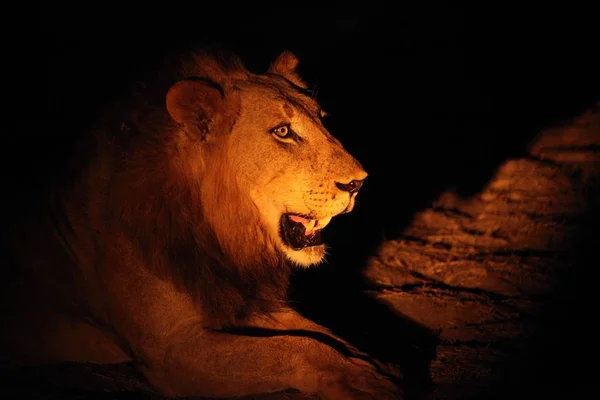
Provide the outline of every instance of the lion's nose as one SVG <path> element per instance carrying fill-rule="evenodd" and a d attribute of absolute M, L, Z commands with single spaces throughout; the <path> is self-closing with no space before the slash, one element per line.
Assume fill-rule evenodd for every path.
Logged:
<path fill-rule="evenodd" d="M 355 193 L 361 188 L 363 184 L 365 179 L 361 179 L 363 180 L 353 180 L 348 183 L 335 182 L 336 187 L 341 190 L 344 191 L 351 193 Z"/>

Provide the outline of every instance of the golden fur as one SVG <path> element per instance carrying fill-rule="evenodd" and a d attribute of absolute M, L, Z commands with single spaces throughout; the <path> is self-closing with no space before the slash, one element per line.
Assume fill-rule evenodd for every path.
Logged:
<path fill-rule="evenodd" d="M 395 398 L 396 388 L 370 364 L 356 359 L 358 351 L 345 343 L 346 354 L 307 336 L 288 336 L 283 331 L 300 329 L 332 336 L 328 330 L 300 317 L 285 305 L 290 265 L 306 266 L 318 263 L 324 258 L 324 245 L 293 249 L 282 240 L 279 224 L 283 214 L 299 214 L 316 227 L 324 226 L 333 216 L 353 209 L 356 192 L 366 173 L 321 124 L 322 111 L 296 73 L 297 58 L 284 51 L 263 76 L 250 73 L 235 56 L 226 54 L 190 54 L 173 61 L 147 82 L 111 107 L 83 142 L 70 170 L 75 172 L 56 184 L 41 209 L 11 233 L 16 263 L 25 274 L 20 278 L 22 291 L 4 291 L 4 300 L 20 311 L 3 332 L 6 362 L 51 362 L 57 360 L 111 362 L 132 359 L 159 390 L 176 395 L 232 396 L 294 388 L 330 399 L 363 398 Z M 232 334 L 233 330 L 248 328 L 270 329 L 281 333 L 266 337 Z M 18 329 L 25 322 L 44 333 L 44 339 L 24 337 Z"/>

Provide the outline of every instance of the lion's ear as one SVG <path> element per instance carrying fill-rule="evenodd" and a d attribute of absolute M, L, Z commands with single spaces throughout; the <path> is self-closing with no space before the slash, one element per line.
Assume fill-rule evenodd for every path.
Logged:
<path fill-rule="evenodd" d="M 180 81 L 171 86 L 166 96 L 166 108 L 172 118 L 177 122 L 183 125 L 191 133 L 199 135 L 204 140 L 207 134 L 215 129 L 215 125 L 220 115 L 225 107 L 225 100 L 223 91 L 221 87 L 213 82 L 207 80 L 197 79 L 189 79 Z"/>
<path fill-rule="evenodd" d="M 290 51 L 286 50 L 281 53 L 271 65 L 268 71 L 270 73 L 277 74 L 285 78 L 294 83 L 294 84 L 303 88 L 307 87 L 306 83 L 300 78 L 296 71 L 299 61 L 297 57 Z"/>

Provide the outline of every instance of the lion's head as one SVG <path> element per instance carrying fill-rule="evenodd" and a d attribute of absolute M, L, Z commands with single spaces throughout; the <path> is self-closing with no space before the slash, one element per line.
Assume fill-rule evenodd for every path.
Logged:
<path fill-rule="evenodd" d="M 296 265 L 307 266 L 321 262 L 325 254 L 325 246 L 321 239 L 321 231 L 334 216 L 352 210 L 358 191 L 367 175 L 361 166 L 324 127 L 321 121 L 325 114 L 295 71 L 298 61 L 291 52 L 284 52 L 274 62 L 266 74 L 258 75 L 246 71 L 239 62 L 229 63 L 227 68 L 213 59 L 197 56 L 187 73 L 193 75 L 174 84 L 168 92 L 166 99 L 168 113 L 178 124 L 178 148 L 185 153 L 183 170 L 194 171 L 192 181 L 202 182 L 201 197 L 205 217 L 219 236 L 219 231 L 228 230 L 228 237 L 218 237 L 222 245 L 231 246 L 231 251 L 249 241 L 263 242 L 265 252 L 276 251 L 283 254 Z M 237 232 L 238 239 L 230 240 L 233 235 Z"/>
<path fill-rule="evenodd" d="M 101 148 L 91 155 L 97 165 L 86 180 L 91 194 L 94 204 L 106 197 L 107 211 L 99 214 L 112 231 L 121 230 L 137 247 L 147 266 L 160 275 L 171 279 L 203 304 L 213 326 L 224 326 L 256 309 L 267 310 L 277 307 L 287 291 L 290 264 L 308 266 L 321 262 L 326 254 L 320 232 L 335 215 L 353 210 L 358 191 L 367 175 L 361 166 L 324 127 L 321 120 L 324 113 L 296 73 L 297 59 L 290 52 L 283 52 L 264 75 L 253 74 L 247 70 L 236 56 L 224 53 L 203 53 L 179 58 L 140 87 L 108 113 L 96 141 Z"/>

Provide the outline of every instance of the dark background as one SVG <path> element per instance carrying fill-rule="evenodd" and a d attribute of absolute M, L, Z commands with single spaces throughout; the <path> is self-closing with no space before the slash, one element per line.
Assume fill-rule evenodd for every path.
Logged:
<path fill-rule="evenodd" d="M 4 16 L 18 27 L 5 34 L 10 58 L 5 62 L 10 71 L 4 85 L 11 90 L 11 114 L 6 117 L 12 130 L 5 138 L 2 155 L 6 186 L 13 188 L 8 196 L 16 206 L 23 206 L 23 194 L 34 190 L 37 180 L 65 160 L 73 141 L 99 110 L 168 54 L 191 45 L 216 42 L 238 53 L 252 72 L 263 72 L 280 51 L 290 48 L 300 59 L 300 74 L 317 89 L 320 102 L 331 115 L 327 122 L 331 132 L 360 160 L 370 175 L 359 196 L 359 205 L 352 214 L 334 219 L 326 233 L 332 247 L 328 265 L 296 276 L 292 297 L 306 314 L 350 336 L 359 328 L 343 322 L 347 317 L 392 333 L 397 343 L 399 330 L 409 343 L 430 339 L 421 327 L 392 326 L 384 311 L 361 295 L 360 269 L 381 239 L 398 237 L 413 214 L 447 187 L 466 195 L 478 192 L 505 158 L 521 155 L 541 128 L 576 115 L 599 99 L 598 24 L 591 6 L 534 4 L 516 7 L 480 6 L 459 7 L 436 3 L 418 4 L 374 1 L 323 6 L 270 7 L 248 4 L 234 14 L 235 4 L 215 8 L 202 2 L 171 1 L 147 3 L 91 1 L 81 5 L 48 2 L 37 9 L 39 21 L 31 19 L 32 9 Z M 420 358 L 404 348 L 404 359 Z M 377 343 L 364 344 L 377 353 Z"/>
<path fill-rule="evenodd" d="M 419 5 L 370 1 L 360 5 L 300 6 L 284 8 L 244 5 L 243 10 L 232 14 L 233 4 L 216 8 L 201 2 L 168 1 L 151 3 L 91 1 L 81 5 L 49 3 L 40 6 L 40 24 L 13 34 L 15 47 L 20 48 L 20 75 L 6 83 L 17 84 L 18 111 L 27 113 L 11 140 L 23 140 L 40 148 L 39 160 L 60 160 L 70 141 L 106 102 L 127 88 L 129 83 L 154 67 L 165 55 L 198 43 L 219 43 L 239 53 L 251 71 L 262 72 L 281 50 L 291 49 L 301 58 L 300 72 L 318 91 L 318 98 L 330 115 L 328 128 L 355 154 L 371 175 L 360 197 L 362 214 L 344 219 L 365 224 L 361 231 L 377 231 L 388 238 L 397 235 L 413 212 L 446 187 L 453 187 L 465 194 L 477 191 L 503 159 L 519 154 L 541 127 L 574 115 L 598 99 L 598 30 L 592 9 L 574 5 L 515 7 L 451 7 L 442 2 Z M 21 65 L 31 69 L 25 76 Z"/>

